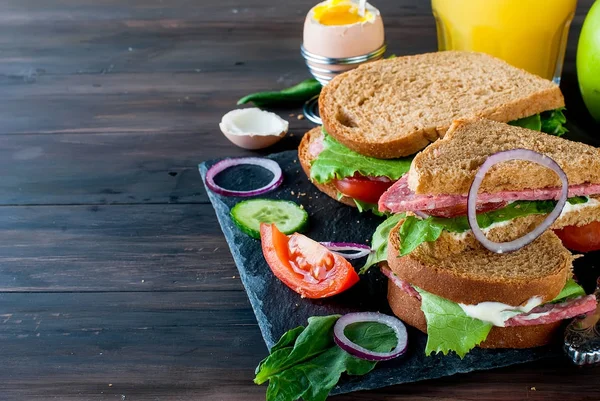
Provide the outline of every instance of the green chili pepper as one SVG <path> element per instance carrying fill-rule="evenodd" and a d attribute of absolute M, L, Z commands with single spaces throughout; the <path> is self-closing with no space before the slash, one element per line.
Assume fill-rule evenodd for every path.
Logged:
<path fill-rule="evenodd" d="M 252 101 L 257 107 L 282 106 L 300 105 L 313 97 L 319 94 L 322 88 L 321 84 L 316 79 L 311 78 L 289 88 L 284 89 L 280 91 L 262 92 L 254 93 L 241 98 L 237 103 L 238 105 L 245 104 Z"/>

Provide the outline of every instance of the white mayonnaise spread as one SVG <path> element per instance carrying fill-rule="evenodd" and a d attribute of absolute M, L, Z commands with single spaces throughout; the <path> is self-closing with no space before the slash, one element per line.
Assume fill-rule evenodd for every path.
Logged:
<path fill-rule="evenodd" d="M 564 217 L 567 213 L 575 212 L 588 207 L 591 207 L 600 205 L 600 201 L 596 199 L 592 198 L 588 198 L 588 200 L 586 203 L 572 204 L 568 203 L 570 202 L 566 202 L 565 206 L 563 208 L 559 217 L 560 218 Z"/>
<path fill-rule="evenodd" d="M 543 298 L 539 296 L 535 296 L 528 300 L 526 304 L 522 306 L 513 306 L 498 302 L 484 302 L 474 305 L 467 305 L 460 303 L 458 304 L 461 308 L 469 317 L 491 323 L 495 326 L 500 327 L 505 327 L 504 325 L 507 320 L 522 313 L 527 313 L 542 303 Z"/>

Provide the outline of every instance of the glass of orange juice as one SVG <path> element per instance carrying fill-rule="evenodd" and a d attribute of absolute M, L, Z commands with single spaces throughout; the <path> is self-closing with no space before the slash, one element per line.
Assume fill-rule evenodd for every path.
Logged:
<path fill-rule="evenodd" d="M 436 19 L 439 50 L 467 50 L 487 53 L 502 59 L 513 65 L 545 78 L 559 83 L 561 75 L 569 28 L 575 12 L 577 0 L 432 0 L 433 13 Z"/>

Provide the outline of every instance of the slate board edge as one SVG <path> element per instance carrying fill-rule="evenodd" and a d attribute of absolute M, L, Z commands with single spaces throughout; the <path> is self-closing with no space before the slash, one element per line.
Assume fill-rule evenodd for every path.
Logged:
<path fill-rule="evenodd" d="M 233 258 L 241 278 L 244 289 L 247 288 L 245 284 L 247 280 L 246 274 L 244 270 L 241 266 L 243 263 L 239 255 L 231 251 L 234 249 L 234 244 L 230 243 L 230 238 L 234 238 L 231 234 L 231 230 L 224 220 L 224 217 L 217 213 L 217 204 L 227 208 L 227 207 L 206 185 L 206 173 L 208 169 L 205 165 L 211 161 L 206 161 L 198 165 L 202 180 L 207 192 L 210 201 L 214 209 L 220 226 L 223 232 Z M 260 302 L 253 294 L 245 290 L 246 295 L 247 295 L 254 313 L 262 336 L 269 350 L 276 342 L 276 340 L 272 338 L 270 328 L 260 323 L 268 321 L 259 308 Z M 258 315 L 262 316 L 264 319 L 258 319 Z"/>

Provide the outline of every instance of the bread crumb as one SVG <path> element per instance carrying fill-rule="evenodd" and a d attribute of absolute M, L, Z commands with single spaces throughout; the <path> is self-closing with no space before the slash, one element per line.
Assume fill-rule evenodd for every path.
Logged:
<path fill-rule="evenodd" d="M 232 279 L 235 279 L 237 277 L 234 275 L 233 274 Z"/>
<path fill-rule="evenodd" d="M 536 387 L 531 387 L 530 390 L 532 391 L 536 391 Z"/>
<path fill-rule="evenodd" d="M 114 385 L 111 383 L 109 383 L 108 386 L 111 387 Z"/>
<path fill-rule="evenodd" d="M 304 209 L 304 207 L 301 203 L 300 205 L 300 208 L 303 209 Z"/>
<path fill-rule="evenodd" d="M 295 192 L 293 191 L 289 192 L 292 194 L 290 195 L 295 195 Z"/>
<path fill-rule="evenodd" d="M 298 121 L 299 120 L 303 120 L 304 119 L 304 115 L 301 114 L 297 116 Z"/>

